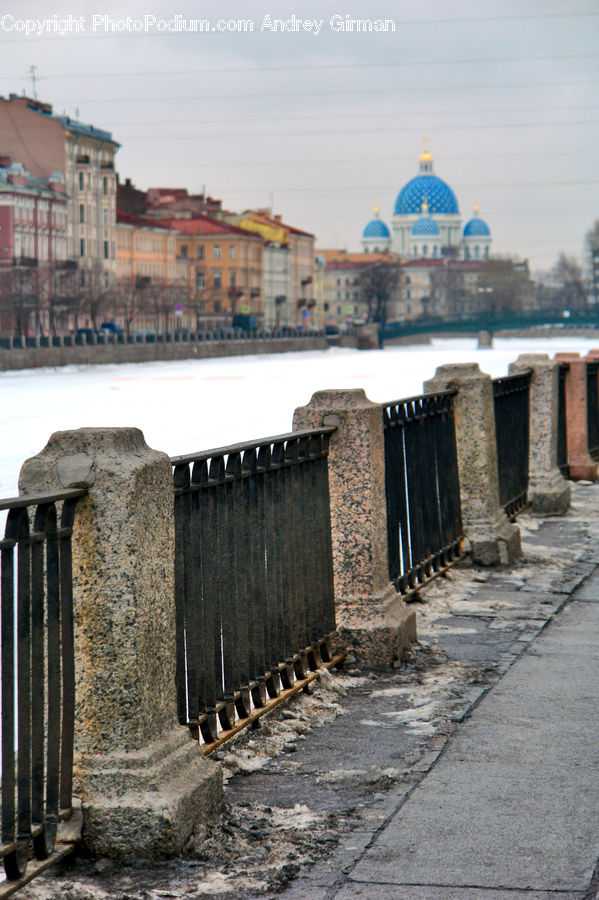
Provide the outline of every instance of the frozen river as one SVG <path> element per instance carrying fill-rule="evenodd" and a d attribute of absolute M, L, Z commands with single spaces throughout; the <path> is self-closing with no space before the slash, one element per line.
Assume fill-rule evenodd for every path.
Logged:
<path fill-rule="evenodd" d="M 293 409 L 308 402 L 314 391 L 330 388 L 364 388 L 370 400 L 385 401 L 422 393 L 422 381 L 432 376 L 439 364 L 476 361 L 483 370 L 495 377 L 507 373 L 508 364 L 523 352 L 588 351 L 598 341 L 572 337 L 560 339 L 496 339 L 494 349 L 478 350 L 474 339 L 436 340 L 431 344 L 364 352 L 348 349 L 182 361 L 30 370 L 0 373 L 0 409 L 2 421 L 2 443 L 0 451 L 0 498 L 17 494 L 17 477 L 22 460 L 40 451 L 53 431 L 88 426 L 137 426 L 142 430 L 149 445 L 173 455 L 192 452 L 291 430 Z"/>

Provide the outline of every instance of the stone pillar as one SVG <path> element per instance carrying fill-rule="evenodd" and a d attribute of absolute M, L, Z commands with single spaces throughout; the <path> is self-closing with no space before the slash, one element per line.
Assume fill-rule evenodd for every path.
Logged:
<path fill-rule="evenodd" d="M 222 788 L 219 768 L 206 759 L 186 728 L 179 725 L 176 718 L 174 572 L 174 495 L 169 457 L 148 447 L 141 431 L 135 428 L 84 428 L 53 434 L 45 448 L 21 467 L 19 487 L 25 493 L 85 486 L 90 492 L 77 509 L 73 537 L 73 582 L 76 674 L 75 789 L 82 796 L 84 816 L 84 840 L 94 856 L 166 858 L 179 853 L 196 825 L 218 810 Z"/>
<path fill-rule="evenodd" d="M 361 350 L 380 349 L 381 345 L 381 335 L 379 331 L 379 325 L 376 323 L 368 323 L 368 324 L 357 326 L 357 348 Z"/>
<path fill-rule="evenodd" d="M 577 353 L 556 353 L 555 361 L 568 363 L 569 367 L 566 380 L 567 450 L 568 454 L 569 478 L 575 481 L 582 480 L 597 481 L 599 464 L 590 457 L 588 450 L 587 410 L 587 360 L 583 358 Z"/>
<path fill-rule="evenodd" d="M 455 419 L 462 516 L 465 534 L 470 543 L 473 562 L 485 565 L 505 565 L 516 559 L 521 552 L 519 527 L 509 522 L 499 502 L 498 472 L 492 380 L 489 375 L 482 373 L 476 363 L 443 365 L 438 368 L 434 377 L 424 383 L 424 391 L 433 393 L 449 389 L 458 389 L 455 401 Z"/>
<path fill-rule="evenodd" d="M 557 438 L 559 362 L 552 360 L 545 354 L 521 354 L 517 360 L 509 365 L 509 374 L 516 374 L 531 369 L 529 419 L 530 423 L 529 484 L 528 494 L 531 514 L 540 516 L 563 515 L 570 506 L 571 487 L 569 483 L 561 474 L 557 465 Z"/>
<path fill-rule="evenodd" d="M 370 401 L 362 390 L 330 391 L 316 392 L 307 406 L 295 410 L 292 427 L 297 430 L 333 424 L 338 427 L 331 440 L 328 465 L 330 494 L 336 617 L 337 627 L 341 637 L 362 660 L 382 664 L 401 658 L 405 651 L 416 638 L 416 617 L 389 580 L 388 566 L 383 419 L 381 406 Z"/>

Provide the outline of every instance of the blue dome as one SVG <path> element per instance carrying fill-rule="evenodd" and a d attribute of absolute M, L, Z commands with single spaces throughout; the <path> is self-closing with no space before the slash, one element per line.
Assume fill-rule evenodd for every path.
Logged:
<path fill-rule="evenodd" d="M 485 221 L 477 217 L 476 217 L 467 222 L 464 228 L 463 233 L 464 237 L 490 237 L 490 231 L 489 227 Z"/>
<path fill-rule="evenodd" d="M 460 214 L 456 197 L 452 190 L 443 180 L 432 174 L 422 174 L 413 178 L 402 188 L 397 198 L 394 211 L 395 215 L 417 214 L 421 212 L 423 202 L 427 201 L 429 213 L 446 214 Z"/>
<path fill-rule="evenodd" d="M 419 236 L 440 236 L 440 232 L 437 223 L 429 216 L 422 216 L 414 225 L 411 233 L 414 237 Z"/>
<path fill-rule="evenodd" d="M 389 228 L 382 220 L 375 218 L 367 224 L 363 232 L 363 238 L 391 238 Z"/>

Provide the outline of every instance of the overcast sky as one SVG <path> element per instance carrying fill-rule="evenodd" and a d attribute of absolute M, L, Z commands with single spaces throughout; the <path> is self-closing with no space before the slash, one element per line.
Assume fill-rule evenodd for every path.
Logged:
<path fill-rule="evenodd" d="M 493 252 L 529 258 L 533 270 L 550 268 L 560 250 L 580 257 L 585 232 L 599 216 L 599 3 L 595 0 L 572 0 L 567 13 L 563 0 L 426 0 L 407 2 L 214 3 L 125 3 L 121 4 L 4 4 L 0 17 L 0 94 L 33 92 L 29 66 L 36 66 L 37 96 L 62 111 L 110 131 L 121 146 L 116 162 L 121 179 L 128 177 L 139 187 L 179 186 L 221 197 L 226 208 L 237 211 L 271 204 L 290 223 L 316 234 L 318 246 L 358 250 L 361 233 L 378 202 L 382 218 L 390 222 L 398 190 L 416 174 L 424 137 L 429 137 L 436 173 L 455 189 L 464 223 L 476 201 L 493 234 Z M 212 30 L 220 20 L 251 19 L 253 32 L 158 32 L 158 21 L 143 31 L 112 32 L 110 20 L 161 18 L 172 21 L 179 14 L 181 23 L 206 18 Z M 392 20 L 396 30 L 366 34 L 331 28 L 354 17 Z M 54 17 L 74 16 L 64 37 L 52 32 L 58 20 L 40 24 L 41 36 L 23 34 L 21 19 Z M 271 32 L 266 18 L 290 20 L 323 22 L 320 31 Z"/>

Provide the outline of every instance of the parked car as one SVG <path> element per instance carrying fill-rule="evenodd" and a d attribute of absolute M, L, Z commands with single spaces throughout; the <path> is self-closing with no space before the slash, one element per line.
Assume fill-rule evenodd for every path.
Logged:
<path fill-rule="evenodd" d="M 103 322 L 100 327 L 102 331 L 113 334 L 123 334 L 123 330 L 122 326 L 118 323 L 114 322 Z"/>

